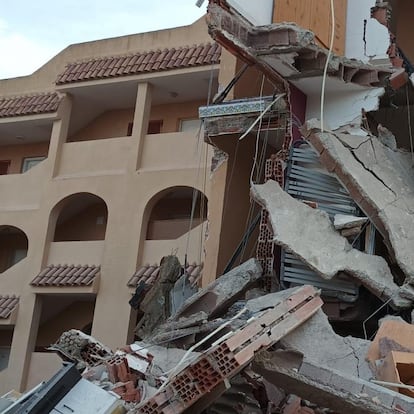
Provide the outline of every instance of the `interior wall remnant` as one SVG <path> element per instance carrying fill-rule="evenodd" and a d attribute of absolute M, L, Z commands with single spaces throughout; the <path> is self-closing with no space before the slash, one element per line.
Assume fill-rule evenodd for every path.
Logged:
<path fill-rule="evenodd" d="M 414 11 L 414 4 L 410 1 L 406 1 L 398 0 L 393 2 L 393 8 L 391 12 L 392 16 L 392 20 L 396 19 L 395 20 L 396 31 L 394 33 L 396 37 L 396 42 L 399 47 L 407 57 L 409 61 L 413 64 L 414 62 L 414 49 L 412 45 L 412 30 Z"/>
<path fill-rule="evenodd" d="M 314 32 L 317 40 L 320 44 L 327 48 L 329 47 L 331 30 L 330 17 L 330 0 L 275 0 L 275 4 L 273 18 L 273 23 L 290 22 L 294 22 L 299 26 Z M 335 12 L 335 27 L 336 35 L 334 41 L 334 52 L 340 55 L 344 55 L 345 45 L 345 33 L 347 17 L 347 0 L 337 0 L 334 2 Z"/>
<path fill-rule="evenodd" d="M 361 125 L 362 115 L 362 110 L 367 111 L 373 111 L 379 109 L 379 99 L 384 93 L 384 89 L 380 87 L 376 88 L 345 84 L 342 80 L 336 79 L 328 79 L 325 96 L 324 115 L 324 123 L 325 129 L 335 130 L 346 125 L 354 125 L 358 127 Z M 307 110 L 306 119 L 320 118 L 320 84 L 319 79 L 313 81 L 317 87 L 317 93 L 309 94 L 307 100 Z M 305 79 L 298 82 L 299 87 L 309 81 Z"/>
<path fill-rule="evenodd" d="M 374 0 L 363 0 L 355 1 L 349 0 L 347 7 L 347 23 L 345 49 L 345 56 L 349 58 L 359 59 L 365 62 L 371 61 L 373 63 L 378 60 L 388 59 L 387 51 L 389 44 L 389 34 L 387 28 L 382 25 L 376 20 L 371 18 L 370 9 Z"/>

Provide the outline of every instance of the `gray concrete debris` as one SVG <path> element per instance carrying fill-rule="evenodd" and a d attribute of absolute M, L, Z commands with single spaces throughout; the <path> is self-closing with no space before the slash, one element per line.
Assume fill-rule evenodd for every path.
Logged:
<path fill-rule="evenodd" d="M 383 300 L 391 298 L 395 307 L 407 307 L 411 306 L 411 301 L 405 299 L 400 296 L 400 289 L 393 281 L 393 276 L 386 262 L 382 257 L 367 254 L 353 248 L 346 239 L 335 230 L 328 216 L 325 212 L 312 208 L 301 202 L 294 199 L 281 188 L 275 181 L 270 180 L 265 184 L 252 186 L 251 191 L 252 198 L 268 211 L 274 235 L 274 242 L 294 254 L 322 277 L 326 279 L 333 279 L 340 271 L 350 275 L 358 280 L 374 294 Z"/>
<path fill-rule="evenodd" d="M 359 217 L 341 214 L 335 214 L 334 219 L 334 226 L 336 230 L 349 229 L 355 227 L 359 227 L 366 223 L 369 219 L 365 217 Z"/>
<path fill-rule="evenodd" d="M 311 362 L 317 365 L 338 370 L 344 374 L 361 378 L 368 380 L 372 377 L 372 373 L 367 362 L 365 360 L 365 356 L 371 343 L 370 341 L 352 337 L 343 337 L 336 334 L 329 322 L 327 317 L 323 311 L 319 310 L 312 318 L 282 339 L 281 344 L 284 348 L 300 352 L 304 357 L 304 361 Z"/>
<path fill-rule="evenodd" d="M 198 334 L 211 332 L 216 329 L 226 321 L 220 318 L 208 321 L 183 328 L 169 329 L 167 324 L 162 325 L 160 329 L 157 329 L 157 332 L 152 336 L 148 340 L 153 343 L 161 343 L 165 344 L 180 341 L 177 343 L 182 344 L 186 342 L 186 338 L 190 336 L 189 340 L 192 342 L 193 336 Z M 231 325 L 235 329 L 241 325 L 235 323 Z"/>
<path fill-rule="evenodd" d="M 223 275 L 203 289 L 198 292 L 188 299 L 174 317 L 173 320 L 176 320 L 181 317 L 185 317 L 197 312 L 203 311 L 207 313 L 210 319 L 219 316 L 226 311 L 228 307 L 238 300 L 246 291 L 257 283 L 262 274 L 262 269 L 259 262 L 255 259 L 251 259 Z"/>
<path fill-rule="evenodd" d="M 178 348 L 170 347 L 165 347 L 148 343 L 141 341 L 137 341 L 133 344 L 144 349 L 148 349 L 153 357 L 154 365 L 152 373 L 154 375 L 158 375 L 163 374 L 170 371 L 175 368 L 177 364 L 185 355 L 187 351 Z M 200 353 L 194 351 L 189 354 L 189 360 L 192 360 L 192 357 L 200 356 Z M 185 368 L 186 363 L 182 364 Z"/>
<path fill-rule="evenodd" d="M 287 357 L 286 351 L 272 352 L 264 351 L 257 354 L 251 368 L 274 385 L 283 388 L 286 392 L 295 394 L 312 402 L 331 409 L 340 414 L 374 414 L 397 413 L 397 407 L 402 405 L 401 402 L 407 399 L 402 395 L 358 378 L 347 375 L 343 372 L 302 361 L 300 353 L 293 354 L 290 350 Z"/>
<path fill-rule="evenodd" d="M 253 393 L 253 387 L 240 375 L 238 375 L 230 380 L 230 387 L 216 400 L 205 410 L 205 414 L 262 414 L 263 412 Z"/>
<path fill-rule="evenodd" d="M 384 145 L 375 137 L 365 137 L 342 134 L 337 135 L 331 132 L 321 134 L 315 127 L 315 122 L 306 125 L 308 139 L 321 155 L 321 162 L 332 172 L 336 174 L 356 202 L 371 220 L 382 235 L 401 269 L 406 276 L 406 282 L 414 283 L 414 222 L 414 179 L 411 154 L 400 150 L 394 151 Z M 407 286 L 407 290 L 411 290 L 411 286 Z M 407 296 L 412 296 L 408 291 Z"/>
<path fill-rule="evenodd" d="M 299 287 L 295 287 L 293 288 L 287 289 L 277 292 L 266 294 L 262 296 L 251 299 L 246 302 L 245 305 L 250 315 L 255 314 L 262 311 L 276 306 L 285 300 L 301 288 Z"/>
<path fill-rule="evenodd" d="M 146 295 L 139 308 L 144 312 L 144 315 L 137 326 L 136 331 L 140 338 L 144 339 L 152 335 L 154 329 L 164 322 L 170 315 L 171 306 L 170 299 L 170 291 L 174 288 L 175 284 L 181 275 L 181 264 L 176 256 L 171 255 L 163 258 L 160 264 L 160 274 L 157 282 Z"/>

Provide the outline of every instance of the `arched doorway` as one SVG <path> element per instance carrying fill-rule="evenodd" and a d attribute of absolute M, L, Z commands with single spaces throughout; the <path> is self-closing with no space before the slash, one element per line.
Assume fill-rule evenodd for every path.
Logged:
<path fill-rule="evenodd" d="M 162 191 L 152 198 L 149 204 L 150 211 L 146 233 L 146 240 L 172 240 L 178 238 L 206 220 L 208 203 L 206 196 L 198 190 L 191 187 L 183 186 L 171 187 Z"/>
<path fill-rule="evenodd" d="M 53 214 L 56 218 L 56 224 L 53 239 L 54 242 L 70 241 L 81 241 L 104 240 L 105 238 L 108 214 L 108 209 L 104 200 L 96 195 L 88 193 L 77 193 L 67 197 L 57 204 L 53 210 Z"/>
<path fill-rule="evenodd" d="M 17 227 L 8 225 L 2 225 L 0 228 L 0 273 L 2 273 L 23 259 L 27 256 L 28 248 L 28 239 L 25 233 Z"/>

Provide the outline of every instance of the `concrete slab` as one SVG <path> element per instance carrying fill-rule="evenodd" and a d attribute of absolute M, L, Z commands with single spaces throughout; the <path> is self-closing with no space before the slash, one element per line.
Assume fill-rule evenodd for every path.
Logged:
<path fill-rule="evenodd" d="M 295 255 L 321 276 L 326 279 L 331 279 L 341 271 L 357 279 L 374 294 L 381 299 L 391 299 L 397 307 L 409 307 L 411 302 L 402 298 L 399 294 L 399 288 L 393 281 L 393 276 L 386 261 L 382 257 L 367 254 L 353 248 L 346 239 L 335 230 L 328 216 L 325 212 L 312 208 L 293 198 L 282 189 L 275 181 L 270 180 L 265 184 L 252 186 L 251 191 L 252 198 L 269 212 L 269 217 L 274 236 L 274 242 Z"/>

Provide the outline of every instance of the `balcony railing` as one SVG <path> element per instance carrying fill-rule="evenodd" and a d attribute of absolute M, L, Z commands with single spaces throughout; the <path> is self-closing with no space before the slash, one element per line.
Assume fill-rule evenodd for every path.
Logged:
<path fill-rule="evenodd" d="M 202 257 L 204 240 L 206 231 L 207 221 L 205 221 L 175 240 L 145 240 L 143 244 L 142 255 L 140 260 L 141 264 L 154 264 L 159 263 L 162 257 L 174 253 L 180 258 L 184 258 L 184 256 L 187 252 L 188 261 L 189 263 L 194 262 L 199 262 L 203 260 L 203 255 Z"/>
<path fill-rule="evenodd" d="M 58 264 L 93 265 L 97 265 L 101 264 L 104 246 L 104 241 L 67 241 L 63 242 L 51 242 L 47 263 L 56 265 Z"/>
<path fill-rule="evenodd" d="M 0 210 L 9 210 L 30 209 L 37 208 L 39 204 L 42 191 L 42 187 L 39 183 L 44 182 L 45 177 L 50 166 L 49 159 L 44 160 L 23 174 L 0 175 Z"/>
<path fill-rule="evenodd" d="M 190 132 L 182 132 L 155 134 L 150 134 L 145 136 L 143 147 L 141 169 L 152 170 L 167 170 L 176 169 L 197 168 L 203 158 L 200 155 L 201 151 L 205 151 L 205 144 L 202 138 L 198 137 L 197 130 Z"/>
<path fill-rule="evenodd" d="M 128 158 L 130 155 L 132 141 L 130 137 L 120 137 L 107 139 L 66 143 L 63 145 L 58 173 L 58 176 L 65 177 L 74 177 L 119 174 L 125 172 Z"/>

